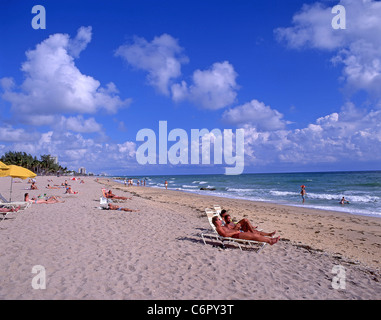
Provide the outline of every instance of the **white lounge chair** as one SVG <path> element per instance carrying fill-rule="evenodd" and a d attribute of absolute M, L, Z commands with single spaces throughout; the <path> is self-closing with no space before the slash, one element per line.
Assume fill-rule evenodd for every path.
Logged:
<path fill-rule="evenodd" d="M 19 210 L 15 211 L 3 212 L 0 212 L 0 215 L 2 215 L 2 217 L 1 221 L 5 220 L 5 218 L 6 218 L 8 214 L 13 213 L 19 212 Z"/>
<path fill-rule="evenodd" d="M 220 205 L 213 205 L 214 210 L 219 214 L 221 214 L 222 209 Z"/>
<path fill-rule="evenodd" d="M 24 209 L 28 208 L 31 204 L 32 203 L 28 201 L 12 202 L 11 202 L 5 199 L 3 195 L 0 192 L 0 206 L 6 207 L 10 208 L 9 207 L 16 209 L 14 208 L 20 207 L 20 209 Z"/>
<path fill-rule="evenodd" d="M 201 236 L 205 245 L 206 245 L 206 241 L 205 238 L 209 238 L 217 241 L 221 241 L 222 245 L 225 244 L 222 242 L 227 242 L 235 244 L 237 244 L 241 251 L 242 251 L 242 247 L 241 246 L 242 244 L 247 245 L 250 247 L 254 247 L 253 246 L 258 248 L 257 253 L 258 253 L 265 247 L 267 243 L 251 240 L 240 239 L 228 237 L 224 237 L 218 234 L 216 228 L 212 222 L 212 220 L 213 216 L 218 215 L 219 215 L 216 211 L 209 209 L 205 209 L 209 223 L 211 228 L 209 232 L 201 233 Z"/>
<path fill-rule="evenodd" d="M 107 191 L 105 188 L 102 188 L 102 192 L 103 198 L 106 198 L 109 204 L 110 203 L 120 203 L 125 201 L 126 200 L 119 199 L 115 199 L 109 198 L 108 199 L 106 195 Z"/>
<path fill-rule="evenodd" d="M 111 201 L 113 200 L 104 197 L 100 197 L 100 208 L 105 209 L 109 208 L 108 207 L 108 204 L 113 202 Z"/>

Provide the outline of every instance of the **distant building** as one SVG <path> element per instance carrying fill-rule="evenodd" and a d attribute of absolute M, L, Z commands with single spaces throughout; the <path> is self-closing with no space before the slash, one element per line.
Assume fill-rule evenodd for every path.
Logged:
<path fill-rule="evenodd" d="M 54 163 L 54 164 L 58 164 L 58 156 L 50 156 L 50 159 L 52 159 Z"/>
<path fill-rule="evenodd" d="M 86 168 L 82 167 L 80 167 L 78 171 L 79 174 L 84 174 L 85 176 L 86 172 Z"/>

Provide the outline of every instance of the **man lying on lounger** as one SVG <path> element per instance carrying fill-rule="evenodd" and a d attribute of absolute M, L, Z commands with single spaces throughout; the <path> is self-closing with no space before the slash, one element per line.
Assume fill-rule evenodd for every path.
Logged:
<path fill-rule="evenodd" d="M 271 246 L 279 241 L 280 237 L 275 238 L 271 238 L 271 235 L 275 234 L 275 232 L 271 233 L 271 234 L 260 232 L 259 231 L 253 232 L 248 231 L 248 232 L 241 231 L 233 229 L 230 228 L 226 226 L 222 226 L 222 222 L 220 218 L 218 216 L 214 216 L 212 219 L 212 223 L 216 226 L 216 230 L 219 235 L 223 237 L 230 237 L 238 239 L 251 240 L 269 243 Z"/>
<path fill-rule="evenodd" d="M 259 234 L 263 236 L 267 236 L 271 237 L 275 235 L 276 231 L 270 233 L 262 232 L 257 230 L 256 231 L 257 227 L 253 227 L 249 220 L 245 218 L 241 220 L 237 223 L 234 223 L 231 218 L 231 217 L 226 211 L 223 213 L 224 209 L 221 213 L 224 223 L 225 226 L 233 230 L 237 231 L 246 232 L 250 232 Z"/>
<path fill-rule="evenodd" d="M 108 210 L 116 210 L 130 212 L 137 212 L 140 210 L 135 210 L 127 208 L 123 208 L 110 203 L 108 203 Z"/>
<path fill-rule="evenodd" d="M 231 219 L 230 215 L 228 214 L 227 210 L 222 210 L 220 214 L 220 215 L 223 220 L 223 224 L 231 229 L 237 230 L 241 230 L 245 232 L 254 232 L 257 227 L 252 225 L 249 220 L 245 218 L 241 220 L 237 223 L 234 223 Z"/>

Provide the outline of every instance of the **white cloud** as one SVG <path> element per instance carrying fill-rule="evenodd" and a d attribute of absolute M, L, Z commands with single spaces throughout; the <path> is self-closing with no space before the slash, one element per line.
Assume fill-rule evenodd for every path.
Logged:
<path fill-rule="evenodd" d="M 143 38 L 135 37 L 133 43 L 120 46 L 116 51 L 115 55 L 121 57 L 132 66 L 138 69 L 148 72 L 147 78 L 150 85 L 154 86 L 161 94 L 169 95 L 169 86 L 172 80 L 180 76 L 181 74 L 181 64 L 188 63 L 188 58 L 182 54 L 183 49 L 178 45 L 178 40 L 167 34 L 163 34 L 149 42 Z"/>
<path fill-rule="evenodd" d="M 228 61 L 214 63 L 209 70 L 195 70 L 192 76 L 192 84 L 188 85 L 185 81 L 175 82 L 175 80 L 181 76 L 181 65 L 190 61 L 183 53 L 183 48 L 179 46 L 178 40 L 167 34 L 163 35 L 156 37 L 150 42 L 143 38 L 135 37 L 133 43 L 120 46 L 116 51 L 115 55 L 121 57 L 130 65 L 136 68 L 148 72 L 147 79 L 149 84 L 157 89 L 161 93 L 172 98 L 176 102 L 188 100 L 202 108 L 211 109 L 220 109 L 232 104 L 236 98 L 236 91 L 238 87 L 236 83 L 236 79 L 237 75 L 232 65 Z"/>
<path fill-rule="evenodd" d="M 354 0 L 343 0 L 337 3 L 345 7 L 346 13 L 346 29 L 333 29 L 331 24 L 332 18 L 336 15 L 331 13 L 331 7 L 318 3 L 311 5 L 304 5 L 299 13 L 295 14 L 292 21 L 293 25 L 287 28 L 279 28 L 274 31 L 279 41 L 284 41 L 292 48 L 303 48 L 308 47 L 331 51 L 334 55 L 332 59 L 333 64 L 343 64 L 343 78 L 346 82 L 347 88 L 351 92 L 362 89 L 374 94 L 377 98 L 381 98 L 381 36 L 381 2 L 372 0 L 352 1 Z"/>
<path fill-rule="evenodd" d="M 97 172 L 104 171 L 114 168 L 132 168 L 137 166 L 135 156 L 136 146 L 135 142 L 130 141 L 126 141 L 122 143 L 99 143 L 90 138 L 86 138 L 80 133 L 75 133 L 68 131 L 58 131 L 48 131 L 36 136 L 34 141 L 18 140 L 8 146 L 7 150 L 22 151 L 34 155 L 39 156 L 43 154 L 50 154 L 58 157 L 60 165 L 76 170 L 82 166 L 86 166 L 88 170 Z"/>
<path fill-rule="evenodd" d="M 78 31 L 77 35 L 74 39 L 70 39 L 69 42 L 68 47 L 68 51 L 71 56 L 75 58 L 78 58 L 81 51 L 83 51 L 91 41 L 92 35 L 92 27 L 90 26 L 88 27 L 82 27 L 78 29 Z"/>
<path fill-rule="evenodd" d="M 373 110 L 369 112 L 356 108 L 351 102 L 344 105 L 339 113 L 334 113 L 317 119 L 315 123 L 309 124 L 306 128 L 291 130 L 259 131 L 254 127 L 249 125 L 245 125 L 245 154 L 248 158 L 248 163 L 255 164 L 265 164 L 283 162 L 296 164 L 331 163 L 339 163 L 344 160 L 361 161 L 381 161 L 381 110 Z"/>
<path fill-rule="evenodd" d="M 65 130 L 69 130 L 74 132 L 87 133 L 98 132 L 102 131 L 102 125 L 96 122 L 97 121 L 93 118 L 85 119 L 80 114 L 80 116 L 64 118 L 62 115 L 59 121 L 55 126 L 55 129 Z"/>
<path fill-rule="evenodd" d="M 12 142 L 27 141 L 31 141 L 39 137 L 37 133 L 31 133 L 22 128 L 15 128 L 9 125 L 2 123 L 1 122 L 0 131 L 0 141 L 3 142 Z"/>
<path fill-rule="evenodd" d="M 92 77 L 81 73 L 74 63 L 74 59 L 84 49 L 91 39 L 91 27 L 85 28 L 78 29 L 78 34 L 72 41 L 68 34 L 55 34 L 38 44 L 35 49 L 26 52 L 27 59 L 22 65 L 21 69 L 24 73 L 25 79 L 20 88 L 16 88 L 13 79 L 9 78 L 0 79 L 4 91 L 2 98 L 11 103 L 11 110 L 15 118 L 34 125 L 52 124 L 55 119 L 52 115 L 61 114 L 87 113 L 92 114 L 102 109 L 114 114 L 120 108 L 129 104 L 128 100 L 121 100 L 116 93 L 115 84 L 109 84 L 104 88 L 100 86 L 100 82 Z"/>
<path fill-rule="evenodd" d="M 284 129 L 287 123 L 287 122 L 282 119 L 283 115 L 279 112 L 264 104 L 255 99 L 243 105 L 235 107 L 225 111 L 222 116 L 222 118 L 225 122 L 239 126 L 247 124 L 255 128 L 259 131 L 271 131 L 275 130 Z"/>
<path fill-rule="evenodd" d="M 229 62 L 225 61 L 221 63 L 218 62 L 213 64 L 211 68 L 207 70 L 197 70 L 194 72 L 192 78 L 193 82 L 189 87 L 184 80 L 179 84 L 172 85 L 172 96 L 174 101 L 190 100 L 197 105 L 202 108 L 210 109 L 214 110 L 223 108 L 234 103 L 237 95 L 236 91 L 238 88 L 236 81 L 237 74 L 232 66 Z"/>
<path fill-rule="evenodd" d="M 127 141 L 122 144 L 118 144 L 118 148 L 119 154 L 123 155 L 124 156 L 131 157 L 131 158 L 135 156 L 136 150 L 136 144 L 135 142 Z"/>

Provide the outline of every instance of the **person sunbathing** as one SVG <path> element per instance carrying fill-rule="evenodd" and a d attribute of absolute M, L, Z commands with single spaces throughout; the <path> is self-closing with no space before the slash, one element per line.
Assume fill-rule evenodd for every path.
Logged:
<path fill-rule="evenodd" d="M 19 211 L 20 207 L 20 206 L 16 208 L 14 208 L 0 207 L 0 213 L 4 215 L 5 214 L 9 212 L 15 212 Z"/>
<path fill-rule="evenodd" d="M 223 215 L 223 219 L 225 223 L 225 226 L 232 230 L 244 232 L 250 232 L 259 234 L 263 236 L 267 236 L 271 237 L 275 235 L 276 231 L 272 232 L 273 233 L 268 233 L 256 230 L 257 227 L 253 227 L 249 220 L 245 218 L 241 220 L 237 223 L 232 222 L 231 216 L 226 213 Z"/>
<path fill-rule="evenodd" d="M 48 184 L 46 188 L 49 189 L 60 189 L 60 187 L 56 186 L 51 186 Z"/>
<path fill-rule="evenodd" d="M 58 203 L 62 203 L 65 201 L 61 201 L 56 198 L 58 197 L 52 196 L 45 199 L 41 199 L 31 198 L 30 200 L 28 192 L 27 194 L 26 192 L 24 196 L 24 201 L 27 202 L 29 202 L 37 204 L 44 204 L 42 203 L 49 204 Z"/>
<path fill-rule="evenodd" d="M 246 232 L 248 231 L 253 232 L 256 228 L 257 230 L 257 226 L 253 226 L 248 219 L 245 218 L 241 220 L 237 223 L 234 223 L 231 218 L 231 217 L 227 212 L 227 210 L 222 210 L 220 214 L 220 215 L 223 220 L 222 219 L 223 224 L 232 229 L 245 231 Z"/>
<path fill-rule="evenodd" d="M 222 222 L 220 218 L 218 216 L 214 216 L 212 219 L 212 223 L 215 225 L 217 233 L 221 236 L 224 237 L 229 237 L 246 240 L 252 240 L 261 242 L 265 242 L 271 245 L 275 244 L 279 241 L 280 237 L 274 238 L 262 235 L 260 232 L 252 233 L 254 232 L 246 232 L 232 229 L 226 226 L 222 226 Z"/>
<path fill-rule="evenodd" d="M 72 187 L 69 187 L 67 188 L 65 193 L 72 194 L 78 194 L 78 191 L 74 191 L 70 188 Z"/>
<path fill-rule="evenodd" d="M 107 193 L 106 191 L 106 195 L 105 193 L 106 198 L 115 199 L 127 200 L 127 199 L 131 200 L 131 198 L 124 197 L 118 196 L 115 195 L 115 193 L 114 195 L 110 189 Z"/>
<path fill-rule="evenodd" d="M 108 210 L 116 210 L 130 212 L 137 212 L 140 210 L 135 210 L 127 208 L 120 207 L 110 203 L 108 205 Z"/>

